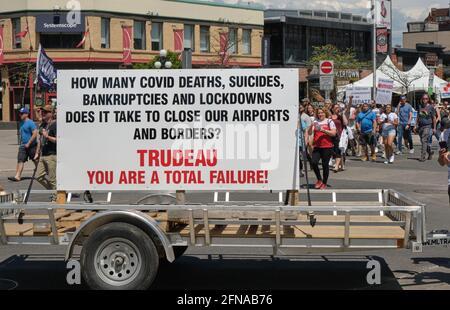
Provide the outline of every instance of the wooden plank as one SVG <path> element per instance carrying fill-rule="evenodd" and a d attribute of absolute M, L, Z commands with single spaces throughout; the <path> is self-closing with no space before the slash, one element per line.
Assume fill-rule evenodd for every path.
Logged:
<path fill-rule="evenodd" d="M 67 199 L 66 194 L 68 194 L 64 191 L 58 191 L 57 193 L 57 197 L 56 202 L 57 204 L 62 205 L 66 204 L 67 200 L 65 199 Z"/>
<path fill-rule="evenodd" d="M 23 224 L 22 225 L 15 223 L 7 223 L 3 226 L 5 226 L 6 235 L 9 236 L 32 236 L 33 234 L 33 224 L 29 223 Z"/>

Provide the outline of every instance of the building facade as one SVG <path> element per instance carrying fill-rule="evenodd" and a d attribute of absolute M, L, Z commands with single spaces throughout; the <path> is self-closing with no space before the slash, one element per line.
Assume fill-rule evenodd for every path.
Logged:
<path fill-rule="evenodd" d="M 270 42 L 268 65 L 272 67 L 284 67 L 299 68 L 300 97 L 310 96 L 311 87 L 317 88 L 318 76 L 307 67 L 307 62 L 312 55 L 315 46 L 333 45 L 342 50 L 352 49 L 359 61 L 370 61 L 372 53 L 372 26 L 365 17 L 348 13 L 324 11 L 296 10 L 266 10 L 265 15 L 265 26 L 264 30 L 265 42 Z M 352 75 L 357 74 L 352 71 Z"/>
<path fill-rule="evenodd" d="M 248 68 L 261 66 L 261 42 L 263 37 L 264 17 L 263 8 L 253 5 L 231 5 L 191 0 L 127 0 L 125 6 L 123 1 L 95 0 L 66 1 L 62 0 L 16 0 L 2 3 L 0 10 L 0 66 L 2 89 L 2 96 L 0 119 L 5 122 L 15 120 L 17 111 L 23 103 L 33 106 L 33 70 L 29 70 L 36 62 L 38 46 L 42 46 L 55 63 L 57 69 L 115 69 L 122 68 L 124 64 L 124 34 L 129 33 L 130 37 L 131 64 L 147 63 L 164 49 L 181 53 L 185 49 L 192 50 L 192 67 L 241 67 Z M 76 16 L 78 3 L 81 10 Z M 47 96 L 40 101 L 48 101 Z M 67 8 L 68 3 L 75 6 Z"/>
<path fill-rule="evenodd" d="M 407 32 L 403 32 L 403 48 L 411 49 L 415 49 L 417 44 L 434 44 L 443 46 L 445 51 L 450 51 L 450 8 L 444 8 L 440 9 L 432 8 L 426 20 L 419 22 L 411 22 L 407 24 Z"/>

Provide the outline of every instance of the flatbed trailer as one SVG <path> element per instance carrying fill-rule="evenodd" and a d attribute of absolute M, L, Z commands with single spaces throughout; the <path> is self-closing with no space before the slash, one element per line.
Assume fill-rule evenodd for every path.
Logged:
<path fill-rule="evenodd" d="M 72 201 L 72 193 L 68 193 L 68 203 L 61 205 L 45 202 L 29 202 L 26 206 L 22 203 L 25 191 L 3 197 L 0 201 L 0 244 L 6 245 L 21 244 L 63 245 L 67 246 L 65 260 L 75 259 L 79 252 L 83 279 L 93 289 L 144 289 L 150 286 L 156 275 L 161 260 L 172 262 L 189 247 L 223 248 L 272 249 L 274 256 L 288 256 L 310 253 L 337 252 L 408 248 L 416 252 L 422 252 L 422 244 L 426 242 L 425 211 L 424 205 L 393 190 L 330 190 L 318 191 L 312 190 L 311 195 L 315 197 L 313 205 L 308 207 L 301 198 L 294 206 L 286 206 L 286 192 L 264 193 L 273 197 L 273 201 L 246 201 L 234 199 L 236 192 L 210 193 L 213 197 L 211 203 L 188 203 L 177 198 L 177 194 L 150 194 L 134 204 L 111 204 L 111 193 L 105 193 L 107 200 L 91 204 Z M 47 193 L 44 191 L 33 191 L 31 195 Z M 311 225 L 311 216 L 315 217 L 315 225 Z M 299 191 L 300 198 L 307 192 Z M 226 197 L 221 202 L 218 197 Z"/>

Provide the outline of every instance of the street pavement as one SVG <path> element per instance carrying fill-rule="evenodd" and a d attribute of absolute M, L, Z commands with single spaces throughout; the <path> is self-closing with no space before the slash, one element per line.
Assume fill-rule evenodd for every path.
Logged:
<path fill-rule="evenodd" d="M 307 255 L 283 259 L 272 257 L 269 251 L 262 251 L 255 253 L 253 249 L 244 250 L 228 249 L 224 251 L 197 248 L 188 250 L 184 256 L 172 264 L 163 264 L 152 289 L 321 289 L 450 289 L 450 247 L 426 247 L 423 253 L 413 253 L 409 250 L 386 250 L 316 255 Z M 419 146 L 417 144 L 415 154 L 398 156 L 394 165 L 385 165 L 380 157 L 376 163 L 368 162 L 364 163 L 355 158 L 350 158 L 347 163 L 347 171 L 337 174 L 331 174 L 330 185 L 334 188 L 381 189 L 394 189 L 427 205 L 427 230 L 442 229 L 450 229 L 450 209 L 447 192 L 447 169 L 439 166 L 436 160 L 418 163 Z M 64 247 L 53 247 L 16 245 L 4 247 L 0 246 L 0 289 L 83 289 L 83 286 L 68 286 L 65 280 L 67 271 L 63 259 Z M 14 174 L 17 152 L 17 137 L 15 131 L 0 131 L 0 184 L 8 190 L 26 189 L 30 179 L 17 183 L 8 182 L 6 178 Z M 366 277 L 368 270 L 365 265 L 370 258 L 380 261 L 382 272 L 381 285 L 371 286 L 367 284 Z M 125 193 L 114 197 L 119 202 L 135 202 L 146 193 Z M 190 194 L 187 198 L 191 201 L 199 201 L 205 199 L 204 195 Z M 24 176 L 31 177 L 33 165 L 27 163 Z M 249 197 L 257 201 L 259 197 Z M 40 189 L 38 184 L 33 189 Z M 313 177 L 310 183 L 315 181 Z"/>

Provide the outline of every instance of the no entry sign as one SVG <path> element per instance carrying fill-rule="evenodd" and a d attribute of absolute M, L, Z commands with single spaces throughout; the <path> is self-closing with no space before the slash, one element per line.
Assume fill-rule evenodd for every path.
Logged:
<path fill-rule="evenodd" d="M 333 75 L 334 73 L 334 63 L 331 61 L 321 61 L 320 64 L 320 75 Z"/>

